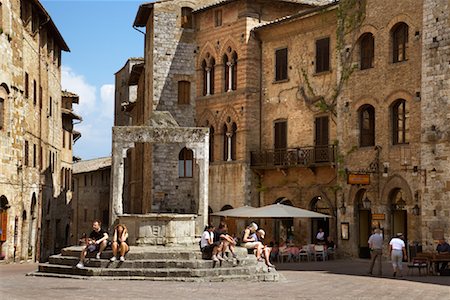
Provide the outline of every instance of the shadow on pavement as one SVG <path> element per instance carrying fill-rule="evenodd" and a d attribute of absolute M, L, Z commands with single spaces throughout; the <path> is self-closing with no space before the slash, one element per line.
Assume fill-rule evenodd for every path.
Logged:
<path fill-rule="evenodd" d="M 337 260 L 310 262 L 301 261 L 303 262 L 276 263 L 276 267 L 277 271 L 321 271 L 333 274 L 340 274 L 378 278 L 378 276 L 368 275 L 368 272 L 370 264 L 370 260 L 358 259 L 337 259 Z M 382 270 L 383 268 L 382 276 L 381 278 L 392 280 L 399 280 L 435 284 L 439 285 L 450 286 L 450 276 L 425 275 L 419 276 L 417 270 L 408 270 L 407 263 L 404 263 L 403 268 L 403 277 L 393 277 L 393 270 L 391 264 L 387 261 L 383 261 Z M 376 266 L 375 266 L 373 274 L 377 274 L 378 270 Z"/>

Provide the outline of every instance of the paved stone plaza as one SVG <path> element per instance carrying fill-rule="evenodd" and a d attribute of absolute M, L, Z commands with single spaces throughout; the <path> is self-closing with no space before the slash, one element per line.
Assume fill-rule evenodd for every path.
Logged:
<path fill-rule="evenodd" d="M 392 278 L 391 269 L 389 263 L 384 263 L 384 276 L 379 278 L 366 275 L 368 262 L 364 260 L 355 259 L 323 262 L 310 262 L 279 264 L 278 269 L 285 279 L 277 283 L 251 282 L 247 283 L 241 282 L 193 283 L 173 282 L 135 281 L 113 281 L 97 279 L 83 280 L 24 276 L 29 272 L 33 271 L 37 268 L 37 264 L 0 264 L 0 294 L 2 299 L 72 299 L 84 297 L 94 298 L 96 294 L 101 299 L 123 295 L 123 299 L 209 299 L 213 298 L 240 299 L 378 299 L 448 299 L 450 294 L 450 277 L 428 276 L 405 276 L 401 278 Z"/>

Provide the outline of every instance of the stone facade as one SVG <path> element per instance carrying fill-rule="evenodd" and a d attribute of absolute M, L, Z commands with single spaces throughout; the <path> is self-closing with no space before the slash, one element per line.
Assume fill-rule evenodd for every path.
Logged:
<path fill-rule="evenodd" d="M 334 66 L 331 71 L 315 72 L 315 40 L 330 38 L 330 49 L 336 48 L 335 27 L 337 6 L 331 8 L 307 14 L 302 12 L 292 22 L 281 22 L 256 28 L 255 31 L 262 44 L 261 135 L 261 147 L 252 152 L 252 167 L 258 178 L 260 206 L 280 203 L 317 211 L 334 217 L 336 210 L 335 188 L 336 184 L 336 116 L 330 112 L 322 111 L 302 96 L 301 88 L 307 89 L 306 79 L 318 95 L 326 95 L 337 80 Z M 336 236 L 336 218 L 328 219 L 290 219 L 279 222 L 261 220 L 269 239 L 274 241 L 293 239 L 299 244 L 315 243 L 315 233 L 322 227 L 327 235 Z M 280 49 L 287 49 L 286 78 L 277 79 L 276 52 Z M 336 66 L 336 58 L 331 54 L 331 65 Z M 281 138 L 285 146 L 276 145 Z M 327 126 L 324 130 L 319 130 L 319 126 Z M 308 80 L 304 77 L 303 72 L 307 74 Z M 283 129 L 276 129 L 282 124 Z M 325 121 L 325 125 L 317 124 Z"/>
<path fill-rule="evenodd" d="M 72 212 L 72 227 L 70 241 L 70 245 L 74 245 L 78 244 L 79 240 L 85 232 L 88 236 L 92 229 L 92 224 L 93 220 L 98 220 L 102 222 L 102 227 L 106 229 L 109 223 L 109 211 L 111 162 L 111 157 L 104 157 L 85 161 L 81 160 L 73 164 L 73 195 L 70 207 Z"/>
<path fill-rule="evenodd" d="M 446 0 L 433 1 L 424 0 L 423 4 L 422 69 L 421 97 L 420 106 L 421 112 L 420 145 L 421 167 L 424 176 L 428 176 L 426 183 L 421 188 L 421 196 L 418 201 L 421 208 L 421 224 L 419 233 L 422 241 L 428 251 L 436 247 L 432 241 L 443 235 L 448 241 L 450 237 L 450 148 L 450 72 L 449 68 L 450 54 L 450 1 Z"/>
<path fill-rule="evenodd" d="M 338 242 L 341 253 L 364 257 L 368 254 L 367 239 L 373 227 L 380 227 L 387 238 L 398 232 L 404 233 L 410 245 L 421 244 L 424 249 L 432 249 L 436 238 L 448 234 L 449 195 L 448 152 L 448 55 L 449 1 L 386 1 L 365 0 L 353 13 L 362 16 L 362 23 L 340 41 L 336 31 L 341 20 L 338 16 L 338 4 L 325 1 L 316 8 L 311 1 L 262 1 L 224 1 L 201 7 L 191 6 L 182 1 L 170 1 L 153 5 L 146 10 L 141 6 L 136 21 L 156 34 L 147 36 L 145 59 L 145 84 L 153 92 L 142 95 L 150 99 L 154 109 L 169 111 L 180 125 L 210 127 L 209 212 L 247 204 L 257 206 L 280 202 L 332 215 L 332 220 L 285 220 L 278 222 L 260 220 L 271 240 L 290 238 L 301 244 L 313 242 L 315 233 L 320 226 Z M 176 156 L 181 147 L 153 147 L 154 177 L 152 181 L 152 205 L 170 195 L 170 207 L 180 209 L 185 205 L 180 195 L 188 194 L 197 197 L 197 193 L 185 190 L 176 178 L 176 162 L 166 158 Z M 175 84 L 179 81 L 190 81 L 190 103 L 183 110 L 176 104 L 177 96 Z M 133 119 L 144 124 L 151 114 L 151 109 L 144 101 L 138 112 L 134 111 Z M 192 28 L 183 28 L 185 4 L 194 9 Z M 335 100 L 334 104 L 324 108 L 321 97 Z M 348 226 L 348 240 L 341 230 L 341 223 Z M 343 86 L 334 98 L 333 94 L 344 76 Z M 158 29 L 169 25 L 175 29 L 169 32 Z M 351 70 L 351 76 L 344 74 L 344 70 Z M 286 58 L 284 69 L 282 56 Z"/>
<path fill-rule="evenodd" d="M 23 0 L 5 0 L 0 3 L 0 79 L 0 188 L 2 223 L 1 251 L 6 260 L 29 259 L 43 259 L 57 248 L 67 244 L 66 227 L 69 219 L 66 210 L 60 211 L 61 206 L 65 208 L 71 196 L 69 191 L 61 186 L 62 173 L 70 177 L 71 163 L 71 146 L 63 147 L 63 131 L 68 141 L 72 141 L 71 126 L 63 126 L 64 115 L 61 91 L 61 51 L 70 51 L 52 20 L 39 1 Z"/>

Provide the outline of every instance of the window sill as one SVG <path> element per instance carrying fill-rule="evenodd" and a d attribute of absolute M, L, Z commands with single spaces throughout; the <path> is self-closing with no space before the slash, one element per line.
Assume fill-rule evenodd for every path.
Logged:
<path fill-rule="evenodd" d="M 271 83 L 273 84 L 279 84 L 289 82 L 290 80 L 288 77 L 287 79 L 275 80 Z"/>
<path fill-rule="evenodd" d="M 327 75 L 332 73 L 332 72 L 331 68 L 330 70 L 323 71 L 314 73 L 313 76 L 318 76 Z"/>
<path fill-rule="evenodd" d="M 410 60 L 406 59 L 405 60 L 399 61 L 394 62 L 393 60 L 391 63 L 393 65 L 400 65 L 405 64 Z"/>

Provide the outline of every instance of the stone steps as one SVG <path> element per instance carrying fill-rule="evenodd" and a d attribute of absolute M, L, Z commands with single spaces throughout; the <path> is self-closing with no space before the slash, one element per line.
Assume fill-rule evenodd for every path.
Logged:
<path fill-rule="evenodd" d="M 132 260 L 128 258 L 123 262 L 118 261 L 112 262 L 107 259 L 96 259 L 94 258 L 86 259 L 85 264 L 86 267 L 115 268 L 188 268 L 192 269 L 211 268 L 216 266 L 227 267 L 256 265 L 256 260 L 252 257 L 247 257 L 240 259 L 230 259 L 221 263 L 215 263 L 211 260 L 207 260 L 195 259 L 191 260 L 173 259 L 142 259 Z M 78 257 L 58 255 L 54 255 L 49 258 L 49 264 L 72 266 L 75 266 L 79 261 Z"/>
<path fill-rule="evenodd" d="M 112 251 L 104 251 L 100 259 L 96 259 L 94 254 L 90 254 L 85 261 L 85 268 L 76 268 L 83 247 L 75 246 L 63 249 L 61 254 L 50 256 L 49 262 L 39 264 L 38 271 L 28 275 L 68 278 L 77 278 L 84 279 L 91 278 L 114 279 L 143 280 L 203 281 L 227 281 L 232 280 L 279 281 L 279 274 L 273 269 L 267 269 L 263 263 L 257 262 L 254 255 L 248 255 L 246 249 L 242 248 L 235 249 L 240 261 L 230 259 L 221 263 L 215 263 L 211 260 L 203 260 L 197 247 L 178 247 L 138 246 L 131 248 L 124 262 L 116 261 L 111 263 L 109 259 L 112 255 Z"/>
<path fill-rule="evenodd" d="M 78 268 L 70 266 L 60 265 L 56 265 L 45 263 L 39 265 L 39 272 L 45 273 L 66 274 L 85 276 L 99 276 L 142 277 L 168 277 L 172 278 L 181 277 L 206 277 L 221 276 L 250 275 L 255 275 L 257 271 L 256 267 L 225 267 L 205 269 L 172 268 L 94 268 L 90 267 Z"/>

